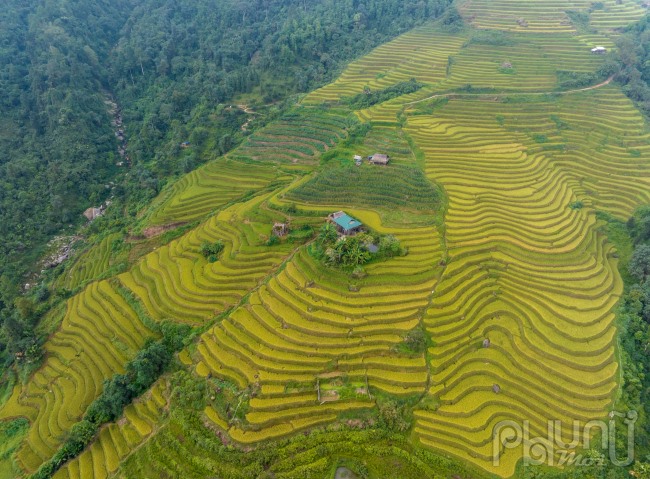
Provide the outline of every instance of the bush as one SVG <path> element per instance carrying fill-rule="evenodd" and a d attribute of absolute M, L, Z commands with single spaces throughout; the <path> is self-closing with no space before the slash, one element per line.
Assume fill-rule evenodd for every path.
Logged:
<path fill-rule="evenodd" d="M 361 279 L 367 276 L 367 274 L 365 270 L 362 266 L 358 266 L 353 270 L 352 275 L 352 277 L 356 279 Z"/>
<path fill-rule="evenodd" d="M 411 425 L 407 418 L 405 408 L 401 407 L 393 400 L 379 403 L 379 410 L 380 424 L 385 428 L 392 431 L 401 432 L 407 431 Z"/>
<path fill-rule="evenodd" d="M 464 26 L 464 21 L 458 10 L 453 6 L 448 8 L 446 12 L 442 17 L 441 24 L 442 22 L 442 29 L 450 33 L 455 33 L 460 31 Z"/>
<path fill-rule="evenodd" d="M 379 243 L 379 249 L 378 253 L 386 257 L 402 256 L 406 254 L 406 249 L 401 247 L 400 241 L 396 237 L 392 235 L 388 235 L 381 237 Z"/>
<path fill-rule="evenodd" d="M 406 336 L 404 343 L 407 349 L 411 352 L 418 354 L 424 353 L 429 345 L 429 339 L 426 333 L 423 328 L 417 327 L 409 332 Z"/>
<path fill-rule="evenodd" d="M 273 233 L 265 243 L 266 246 L 272 246 L 276 245 L 280 243 L 280 239 L 274 234 Z"/>
<path fill-rule="evenodd" d="M 209 262 L 213 262 L 217 261 L 220 254 L 224 248 L 224 244 L 222 240 L 219 240 L 213 243 L 205 242 L 202 243 L 200 251 L 203 256 L 208 259 Z"/>
<path fill-rule="evenodd" d="M 629 269 L 630 274 L 640 282 L 642 283 L 646 281 L 650 275 L 650 245 L 642 244 L 635 248 L 635 249 L 630 260 Z"/>

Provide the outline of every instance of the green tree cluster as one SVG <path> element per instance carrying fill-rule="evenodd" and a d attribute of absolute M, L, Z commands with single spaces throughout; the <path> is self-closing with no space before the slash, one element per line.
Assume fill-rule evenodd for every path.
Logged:
<path fill-rule="evenodd" d="M 631 98 L 646 115 L 650 115 L 650 15 L 646 15 L 642 20 L 628 27 L 625 34 L 618 37 L 616 41 L 617 50 L 612 57 L 620 64 L 620 70 L 617 76 L 617 81 L 623 85 L 623 89 L 627 96 Z"/>
<path fill-rule="evenodd" d="M 421 89 L 424 85 L 416 80 L 415 78 L 411 78 L 410 80 L 398 83 L 387 88 L 375 91 L 371 91 L 368 87 L 365 88 L 363 93 L 358 94 L 350 98 L 346 101 L 353 109 L 357 110 L 367 108 L 373 105 L 387 101 L 396 97 L 416 92 Z"/>
<path fill-rule="evenodd" d="M 642 458 L 650 452 L 650 286 L 650 207 L 641 207 L 627 223 L 627 230 L 634 248 L 628 263 L 623 265 L 623 269 L 627 269 L 630 278 L 627 283 L 618 310 L 623 374 L 622 397 L 619 409 L 626 408 L 637 411 L 639 415 L 635 430 L 636 458 Z M 637 464 L 636 470 L 643 470 L 641 466 Z"/>
<path fill-rule="evenodd" d="M 211 262 L 216 262 L 218 259 L 225 246 L 223 240 L 218 240 L 214 242 L 206 242 L 208 241 L 202 243 L 200 249 L 202 255 Z"/>
<path fill-rule="evenodd" d="M 328 222 L 320 228 L 315 247 L 313 250 L 316 256 L 323 258 L 329 265 L 357 268 L 373 259 L 383 258 L 404 255 L 408 252 L 402 247 L 398 239 L 392 235 L 378 235 L 371 233 L 360 233 L 354 236 L 339 236 L 334 225 Z"/>
<path fill-rule="evenodd" d="M 13 297 L 18 293 L 22 274 L 42 251 L 40 247 L 54 234 L 69 224 L 78 222 L 82 211 L 93 204 L 97 205 L 109 194 L 105 185 L 116 173 L 116 141 L 113 133 L 107 100 L 110 87 L 104 62 L 131 8 L 131 1 L 93 2 L 86 0 L 69 0 L 62 2 L 7 0 L 0 12 L 0 164 L 0 258 L 0 310 L 12 307 Z"/>

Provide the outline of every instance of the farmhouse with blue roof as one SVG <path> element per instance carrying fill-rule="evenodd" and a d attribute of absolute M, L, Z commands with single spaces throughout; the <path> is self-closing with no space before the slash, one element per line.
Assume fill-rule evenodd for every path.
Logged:
<path fill-rule="evenodd" d="M 328 217 L 329 221 L 334 225 L 339 233 L 343 235 L 350 236 L 354 235 L 360 232 L 363 226 L 363 224 L 358 220 L 350 216 L 342 211 L 341 211 L 330 214 Z"/>

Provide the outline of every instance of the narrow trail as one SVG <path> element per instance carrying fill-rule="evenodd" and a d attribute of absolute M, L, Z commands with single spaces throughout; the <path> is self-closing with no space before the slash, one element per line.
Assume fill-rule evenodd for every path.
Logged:
<path fill-rule="evenodd" d="M 248 131 L 248 127 L 251 122 L 254 119 L 250 116 L 259 114 L 253 110 L 248 106 L 244 104 L 238 104 L 237 107 L 239 109 L 248 115 L 249 115 L 249 117 L 246 121 L 241 127 L 241 130 L 245 132 Z"/>
<path fill-rule="evenodd" d="M 434 99 L 457 96 L 466 96 L 492 98 L 497 98 L 501 96 L 515 96 L 536 95 L 540 96 L 550 94 L 564 95 L 577 93 L 597 89 L 607 85 L 612 81 L 615 75 L 611 75 L 608 79 L 598 84 L 582 88 L 563 91 L 524 92 L 487 93 L 476 93 L 454 92 L 445 93 L 433 95 L 423 99 L 403 104 L 406 106 L 412 105 Z"/>

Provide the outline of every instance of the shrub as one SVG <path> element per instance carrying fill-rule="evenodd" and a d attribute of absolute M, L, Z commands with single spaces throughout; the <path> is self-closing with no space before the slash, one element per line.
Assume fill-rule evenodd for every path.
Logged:
<path fill-rule="evenodd" d="M 386 235 L 382 236 L 379 242 L 379 254 L 387 257 L 402 256 L 406 254 L 406 249 L 401 247 L 400 241 L 396 237 L 392 235 Z"/>
<path fill-rule="evenodd" d="M 352 277 L 356 279 L 361 279 L 368 275 L 367 274 L 365 270 L 362 266 L 358 266 L 353 270 L 352 275 Z"/>
<path fill-rule="evenodd" d="M 423 353 L 428 348 L 429 339 L 426 333 L 423 328 L 417 327 L 409 332 L 406 336 L 404 343 L 408 350 L 414 353 Z"/>
<path fill-rule="evenodd" d="M 404 432 L 409 429 L 411 425 L 407 418 L 405 408 L 401 407 L 394 401 L 390 400 L 385 402 L 379 403 L 379 410 L 380 424 L 385 428 L 392 431 L 400 432 Z"/>
<path fill-rule="evenodd" d="M 280 239 L 275 235 L 273 233 L 265 243 L 266 246 L 272 246 L 276 245 L 280 243 Z"/>
<path fill-rule="evenodd" d="M 295 204 L 293 203 L 291 203 L 291 204 L 287 206 L 286 211 L 287 213 L 294 214 L 298 212 L 298 210 Z"/>
<path fill-rule="evenodd" d="M 443 16 L 441 21 L 442 25 L 442 29 L 450 33 L 455 33 L 460 31 L 464 26 L 464 21 L 458 10 L 453 6 L 448 8 Z"/>
<path fill-rule="evenodd" d="M 200 250 L 202 255 L 206 258 L 211 262 L 215 262 L 224 248 L 224 244 L 222 240 L 217 241 L 213 243 L 203 242 Z"/>

